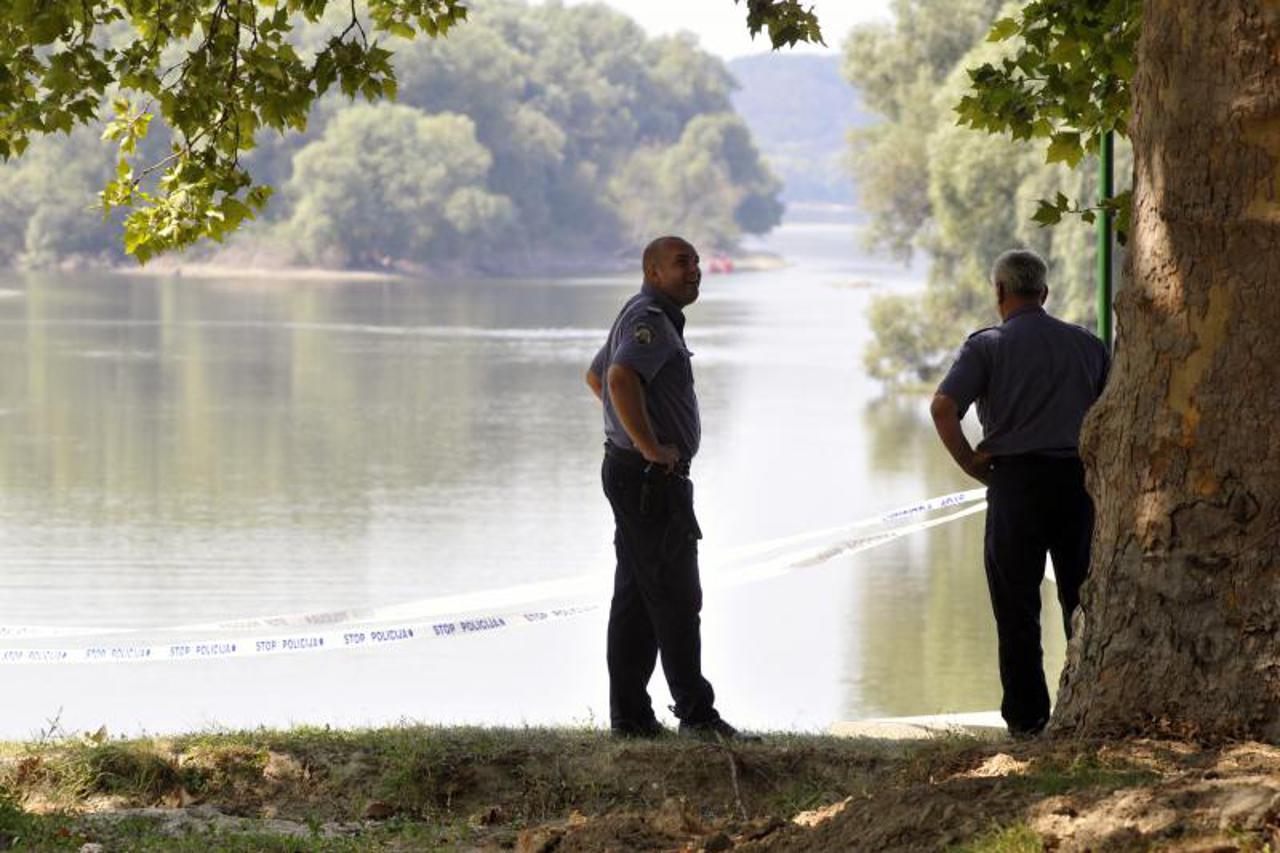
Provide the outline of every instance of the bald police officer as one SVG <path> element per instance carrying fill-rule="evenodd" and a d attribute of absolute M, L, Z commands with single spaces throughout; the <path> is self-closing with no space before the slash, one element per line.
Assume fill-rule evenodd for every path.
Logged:
<path fill-rule="evenodd" d="M 684 340 L 684 308 L 697 300 L 701 278 L 698 255 L 691 243 L 671 235 L 654 240 L 643 252 L 643 287 L 624 306 L 586 374 L 586 382 L 603 404 L 606 441 L 601 480 L 615 518 L 616 571 L 607 638 L 611 726 L 615 735 L 653 738 L 666 732 L 656 717 L 646 688 L 660 654 L 682 733 L 709 740 L 743 737 L 715 711 L 713 689 L 701 671 L 700 628 L 701 591 L 697 561 L 697 540 L 702 537 L 694 513 L 689 466 L 699 447 L 701 427 L 689 352 Z"/>
<path fill-rule="evenodd" d="M 1002 715 L 1014 737 L 1035 736 L 1046 726 L 1051 708 L 1043 670 L 1040 635 L 1040 591 L 1047 551 L 1052 557 L 1067 638 L 1071 637 L 1071 620 L 1088 567 L 1094 515 L 1077 446 L 1085 413 L 1103 391 L 1110 357 L 1101 341 L 1086 329 L 1054 319 L 1042 308 L 1048 295 L 1046 263 L 1032 251 L 1009 251 L 997 258 L 991 274 L 1002 324 L 971 334 L 936 393 L 930 410 L 940 439 L 963 470 L 989 486 L 984 555 L 989 590 L 997 626 L 1000 676 L 1003 690 Z M 961 431 L 960 419 L 975 400 L 984 435 L 975 452 Z"/>

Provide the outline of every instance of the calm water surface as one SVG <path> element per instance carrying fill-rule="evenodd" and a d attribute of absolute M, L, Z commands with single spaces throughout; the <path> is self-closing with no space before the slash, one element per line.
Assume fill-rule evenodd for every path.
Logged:
<path fill-rule="evenodd" d="M 611 521 L 599 486 L 600 414 L 580 377 L 620 305 L 637 286 L 636 276 L 455 282 L 232 280 L 0 273 L 0 624 L 149 626 L 394 603 L 612 570 Z M 707 277 L 687 329 L 703 412 L 704 446 L 695 464 L 704 560 L 752 542 L 846 522 L 931 495 L 971 487 L 936 443 L 922 396 L 889 397 L 863 373 L 861 356 L 869 335 L 863 311 L 874 294 L 919 287 L 920 272 L 860 256 L 849 223 L 790 222 L 763 242 L 791 262 L 785 270 Z M 708 593 L 704 616 L 705 666 L 726 718 L 745 726 L 817 730 L 841 718 L 991 709 L 998 705 L 994 634 L 981 566 L 981 514 L 779 579 Z M 119 733 L 302 723 L 373 724 L 397 721 L 536 723 L 607 722 L 602 612 L 560 622 L 446 641 L 265 659 L 0 668 L 0 737 L 30 737 L 55 719 L 68 732 L 106 724 Z M 1053 671 L 1061 664 L 1060 620 L 1048 610 L 1045 647 Z M 655 678 L 655 704 L 666 704 L 665 687 Z"/>

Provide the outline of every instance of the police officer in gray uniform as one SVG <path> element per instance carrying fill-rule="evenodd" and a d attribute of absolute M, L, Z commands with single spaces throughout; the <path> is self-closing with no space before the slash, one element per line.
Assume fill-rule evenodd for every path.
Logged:
<path fill-rule="evenodd" d="M 683 335 L 685 319 L 682 309 L 697 299 L 701 278 L 698 253 L 685 239 L 669 236 L 656 239 L 644 250 L 642 289 L 626 303 L 587 372 L 585 380 L 603 404 L 606 439 L 601 479 L 615 518 L 616 571 L 607 638 L 611 726 L 615 735 L 652 738 L 666 731 L 657 720 L 646 688 L 660 654 L 682 733 L 709 740 L 743 737 L 715 711 L 713 688 L 701 673 L 700 614 L 702 598 L 697 561 L 697 540 L 702 537 L 694 513 L 689 466 L 699 447 L 701 430 L 690 359 Z"/>
<path fill-rule="evenodd" d="M 989 590 L 997 626 L 1003 716 L 1014 737 L 1035 736 L 1048 722 L 1050 702 L 1041 661 L 1040 592 L 1047 552 L 1052 557 L 1067 638 L 1089 563 L 1094 514 L 1077 445 L 1084 416 L 1104 388 L 1110 359 L 1103 343 L 1086 329 L 1054 319 L 1042 307 L 1048 295 L 1046 263 L 1032 251 L 1009 251 L 999 257 L 991 269 L 1001 324 L 971 334 L 936 393 L 930 410 L 940 438 L 960 467 L 988 486 L 984 557 Z M 984 437 L 975 452 L 960 429 L 960 419 L 976 400 Z"/>

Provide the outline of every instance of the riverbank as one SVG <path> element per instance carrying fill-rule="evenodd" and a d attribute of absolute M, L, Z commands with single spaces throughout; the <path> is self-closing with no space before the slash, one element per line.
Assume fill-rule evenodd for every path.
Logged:
<path fill-rule="evenodd" d="M 1204 746 L 1168 741 L 986 743 L 962 738 L 907 742 L 780 734 L 730 748 L 679 739 L 619 741 L 592 730 L 446 729 L 410 726 L 368 731 L 302 729 L 125 740 L 99 735 L 0 746 L 0 849 L 97 850 L 379 850 L 440 849 L 545 851 L 648 850 L 977 850 L 1104 849 L 1257 850 L 1280 843 L 1280 748 L 1255 744 Z"/>
<path fill-rule="evenodd" d="M 551 278 L 617 274 L 638 268 L 638 258 L 601 257 L 597 258 L 523 260 L 519 264 L 499 265 L 478 269 L 455 265 L 427 265 L 393 264 L 381 269 L 355 269 L 297 266 L 284 259 L 258 254 L 242 257 L 229 253 L 189 259 L 180 255 L 159 257 L 144 266 L 126 264 L 107 268 L 111 274 L 168 278 L 213 279 L 269 281 L 274 280 L 305 281 L 383 281 L 407 279 L 425 280 L 467 278 L 482 276 L 501 278 L 526 277 L 537 273 Z M 738 254 L 733 256 L 733 273 L 781 270 L 789 264 L 780 255 L 764 252 Z"/>

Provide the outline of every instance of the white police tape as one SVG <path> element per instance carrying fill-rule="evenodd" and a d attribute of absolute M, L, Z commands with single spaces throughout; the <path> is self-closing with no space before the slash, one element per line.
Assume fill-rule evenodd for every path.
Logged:
<path fill-rule="evenodd" d="M 414 641 L 470 635 L 571 617 L 599 609 L 598 603 L 541 610 L 515 611 L 477 615 L 469 618 L 428 623 L 386 625 L 375 628 L 353 628 L 335 631 L 210 640 L 186 640 L 157 644 L 97 644 L 85 647 L 0 649 L 0 664 L 101 663 L 200 660 L 282 655 L 330 650 L 375 647 Z"/>
<path fill-rule="evenodd" d="M 226 639 L 183 640 L 154 644 L 101 644 L 70 648 L 0 649 L 0 664 L 116 663 L 237 658 L 380 646 L 408 641 L 445 638 L 475 634 L 572 617 L 601 609 L 599 604 L 584 604 L 554 608 L 483 613 L 456 619 L 424 623 L 383 625 L 375 628 L 352 628 L 336 631 Z M 982 511 L 986 505 L 977 505 L 943 516 L 869 536 L 844 541 L 792 560 L 779 560 L 747 572 L 721 573 L 710 577 L 708 586 L 725 588 L 759 581 L 823 563 L 839 555 L 864 551 L 913 533 Z"/>
<path fill-rule="evenodd" d="M 465 594 L 436 597 L 387 606 L 298 613 L 210 622 L 140 627 L 51 626 L 0 625 L 0 641 L 7 639 L 64 638 L 90 636 L 113 636 L 139 634 L 247 631 L 330 627 L 341 625 L 420 619 L 427 616 L 452 615 L 484 607 L 503 607 L 577 595 L 590 591 L 590 586 L 599 585 L 600 577 L 592 575 L 519 585 Z"/>
<path fill-rule="evenodd" d="M 163 626 L 129 627 L 0 625 L 0 639 L 67 638 L 81 636 L 106 636 L 145 633 L 211 633 L 304 628 L 420 619 L 424 617 L 463 613 L 477 608 L 514 607 L 540 601 L 585 595 L 608 586 L 609 578 L 596 574 L 518 585 L 466 594 L 436 597 L 384 606 L 298 613 Z M 922 514 L 985 499 L 985 490 L 977 489 L 947 494 L 907 505 L 849 523 L 760 542 L 726 553 L 716 562 L 735 563 L 817 540 L 862 529 L 898 523 Z"/>
<path fill-rule="evenodd" d="M 872 527 L 896 524 L 926 513 L 986 500 L 986 489 L 975 489 L 947 494 L 900 507 L 877 515 L 840 525 L 805 532 L 749 545 L 730 553 L 728 557 L 735 560 L 752 557 L 809 542 Z"/>
<path fill-rule="evenodd" d="M 581 594 L 600 584 L 598 576 L 514 587 L 471 595 L 432 599 L 384 608 L 338 611 L 150 629 L 102 629 L 100 634 L 179 633 L 297 626 L 301 619 L 305 625 L 378 622 L 377 627 L 356 627 L 322 632 L 221 638 L 181 639 L 155 644 L 112 642 L 64 648 L 0 648 L 0 664 L 43 663 L 97 663 L 208 659 L 272 655 L 384 645 L 406 641 L 460 636 L 566 618 L 600 609 L 600 604 L 588 604 L 478 612 L 439 621 L 385 623 L 388 616 L 424 610 L 440 610 L 459 603 L 484 597 L 492 608 L 495 598 L 517 599 L 532 590 L 542 600 L 552 588 L 562 593 Z M 754 582 L 823 563 L 837 556 L 864 551 L 913 533 L 985 510 L 985 502 L 947 515 L 893 528 L 879 533 L 824 545 L 820 550 L 795 557 L 779 557 L 742 570 L 712 570 L 704 574 L 704 585 L 723 588 Z M 972 499 L 972 492 L 948 495 L 878 516 L 876 520 L 900 520 L 944 507 L 956 507 Z M 772 551 L 793 541 L 808 541 L 817 537 L 807 534 L 760 544 Z M 845 532 L 867 524 L 856 522 L 826 531 Z M 56 641 L 77 635 L 68 633 L 43 635 Z"/>
<path fill-rule="evenodd" d="M 711 576 L 705 585 L 735 586 L 778 577 L 798 570 L 810 568 L 827 562 L 839 556 L 847 556 L 881 546 L 911 534 L 954 521 L 984 511 L 987 505 L 983 502 L 945 515 L 869 535 L 841 540 L 795 556 L 777 559 L 726 575 L 729 582 L 716 584 L 716 575 Z"/>

